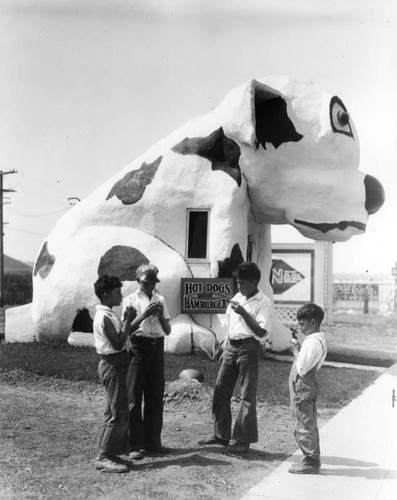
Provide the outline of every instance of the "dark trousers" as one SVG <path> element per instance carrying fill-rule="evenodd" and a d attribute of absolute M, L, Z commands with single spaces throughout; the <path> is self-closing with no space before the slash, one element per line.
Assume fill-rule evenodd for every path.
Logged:
<path fill-rule="evenodd" d="M 243 341 L 240 345 L 232 346 L 228 340 L 226 344 L 221 366 L 219 370 L 214 391 L 213 404 L 214 432 L 216 436 L 226 440 L 230 440 L 232 419 L 231 410 L 231 400 L 236 382 L 240 379 L 241 391 L 241 404 L 232 435 L 233 439 L 246 443 L 253 443 L 258 441 L 256 402 L 258 375 L 258 367 L 260 356 L 260 343 L 252 338 Z"/>
<path fill-rule="evenodd" d="M 289 383 L 290 389 L 292 418 L 294 419 L 294 435 L 297 443 L 304 456 L 303 463 L 318 465 L 320 462 L 320 446 L 319 433 L 317 421 L 317 412 L 316 403 L 319 389 L 317 380 L 315 367 L 302 377 L 298 376 L 294 364 L 291 371 Z"/>
<path fill-rule="evenodd" d="M 121 455 L 129 452 L 128 424 L 129 420 L 127 382 L 126 378 L 128 369 L 129 359 L 127 351 L 122 352 L 101 357 L 98 367 L 98 373 L 100 381 L 104 386 L 106 391 L 107 401 L 98 440 L 99 454 L 100 459 L 110 455 Z"/>
<path fill-rule="evenodd" d="M 130 429 L 130 447 L 131 451 L 142 449 L 152 451 L 161 448 L 161 434 L 163 422 L 163 399 L 165 386 L 164 367 L 164 338 L 156 338 L 154 344 L 151 339 L 136 336 L 132 338 L 131 359 L 127 379 L 130 417 L 129 421 Z"/>

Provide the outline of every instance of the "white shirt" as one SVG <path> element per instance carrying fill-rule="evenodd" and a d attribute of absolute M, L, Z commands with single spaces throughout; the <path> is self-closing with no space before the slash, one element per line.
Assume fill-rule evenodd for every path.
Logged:
<path fill-rule="evenodd" d="M 117 353 L 125 350 L 125 346 L 120 350 L 115 350 L 105 333 L 105 322 L 104 318 L 107 317 L 111 320 L 117 332 L 120 332 L 122 326 L 122 322 L 118 316 L 113 310 L 108 307 L 101 304 L 96 306 L 96 312 L 94 318 L 93 326 L 94 340 L 96 350 L 98 354 L 106 355 L 111 354 Z"/>
<path fill-rule="evenodd" d="M 254 296 L 248 299 L 239 292 L 234 296 L 232 300 L 238 302 L 257 322 L 260 326 L 260 327 L 271 333 L 272 325 L 272 305 L 270 300 L 260 289 Z M 226 313 L 228 328 L 228 338 L 234 340 L 245 339 L 250 337 L 254 337 L 261 342 L 263 338 L 257 337 L 247 324 L 241 315 L 234 312 L 230 304 L 227 307 Z"/>
<path fill-rule="evenodd" d="M 138 288 L 135 292 L 125 298 L 123 302 L 123 314 L 128 306 L 134 307 L 137 311 L 138 316 L 144 313 L 149 304 L 159 302 L 163 305 L 163 317 L 169 321 L 170 317 L 164 297 L 159 294 L 157 290 L 153 291 L 152 297 L 150 300 L 147 294 Z M 149 318 L 145 318 L 134 333 L 134 335 L 152 338 L 161 337 L 165 335 L 158 317 L 149 316 Z"/>
<path fill-rule="evenodd" d="M 317 370 L 323 365 L 327 352 L 327 350 L 324 332 L 315 332 L 305 337 L 296 360 L 296 369 L 299 376 L 303 376 L 315 366 Z"/>

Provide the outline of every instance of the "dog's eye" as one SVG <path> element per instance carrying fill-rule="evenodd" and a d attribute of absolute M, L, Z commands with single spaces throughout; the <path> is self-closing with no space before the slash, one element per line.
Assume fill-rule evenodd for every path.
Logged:
<path fill-rule="evenodd" d="M 349 136 L 353 137 L 353 135 L 350 123 L 350 118 L 348 113 L 342 101 L 336 96 L 331 99 L 330 106 L 330 115 L 331 125 L 334 132 L 345 134 Z"/>
<path fill-rule="evenodd" d="M 343 127 L 347 125 L 349 122 L 349 116 L 347 112 L 343 111 L 338 111 L 337 116 L 339 124 Z"/>

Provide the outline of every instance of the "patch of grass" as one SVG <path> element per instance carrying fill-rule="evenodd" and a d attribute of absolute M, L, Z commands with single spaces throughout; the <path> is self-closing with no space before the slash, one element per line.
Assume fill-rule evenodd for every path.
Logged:
<path fill-rule="evenodd" d="M 345 406 L 358 396 L 380 376 L 380 372 L 376 371 L 350 368 L 334 367 L 322 367 L 318 375 L 320 389 L 319 402 L 319 406 L 330 408 L 341 408 Z"/>
<path fill-rule="evenodd" d="M 97 380 L 97 373 L 98 357 L 96 353 L 92 348 L 79 347 L 73 347 L 66 344 L 59 344 L 49 345 L 38 342 L 31 343 L 13 343 L 0 345 L 0 368 L 7 371 L 16 370 L 22 370 L 39 375 L 66 379 L 75 381 L 84 380 Z"/>
<path fill-rule="evenodd" d="M 335 314 L 333 320 L 333 325 L 323 327 L 326 334 L 328 349 L 328 360 L 335 360 L 360 364 L 371 364 L 379 366 L 390 366 L 397 361 L 397 314 L 387 316 L 366 314 Z"/>
<path fill-rule="evenodd" d="M 0 347 L 0 369 L 4 371 L 21 370 L 43 376 L 52 377 L 74 381 L 98 381 L 97 372 L 98 356 L 93 348 L 73 347 L 66 344 L 50 345 L 39 343 L 18 343 L 6 344 L 2 343 Z M 346 368 L 323 367 L 319 373 L 321 392 L 319 398 L 319 407 L 340 408 L 347 404 L 358 395 L 379 376 L 379 372 Z M 288 380 L 290 368 L 289 363 L 272 360 L 265 360 L 260 362 L 258 386 L 258 401 L 269 404 L 289 404 L 289 397 Z M 210 360 L 202 355 L 191 356 L 187 355 L 180 356 L 165 354 L 165 369 L 166 381 L 172 381 L 178 379 L 180 372 L 188 368 L 196 369 L 204 373 L 204 384 L 213 389 L 219 368 L 218 362 Z M 239 393 L 240 388 L 236 387 L 235 394 Z"/>

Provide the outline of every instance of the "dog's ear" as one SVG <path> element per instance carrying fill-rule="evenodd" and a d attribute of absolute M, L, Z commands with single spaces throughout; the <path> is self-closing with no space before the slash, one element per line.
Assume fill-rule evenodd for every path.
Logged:
<path fill-rule="evenodd" d="M 251 80 L 245 84 L 231 91 L 226 97 L 219 107 L 219 111 L 223 114 L 222 120 L 225 134 L 238 142 L 258 148 L 260 144 L 266 149 L 266 143 L 270 143 L 277 149 L 283 142 L 298 142 L 303 136 L 296 129 L 288 114 L 286 101 L 280 92 L 255 80 Z"/>

